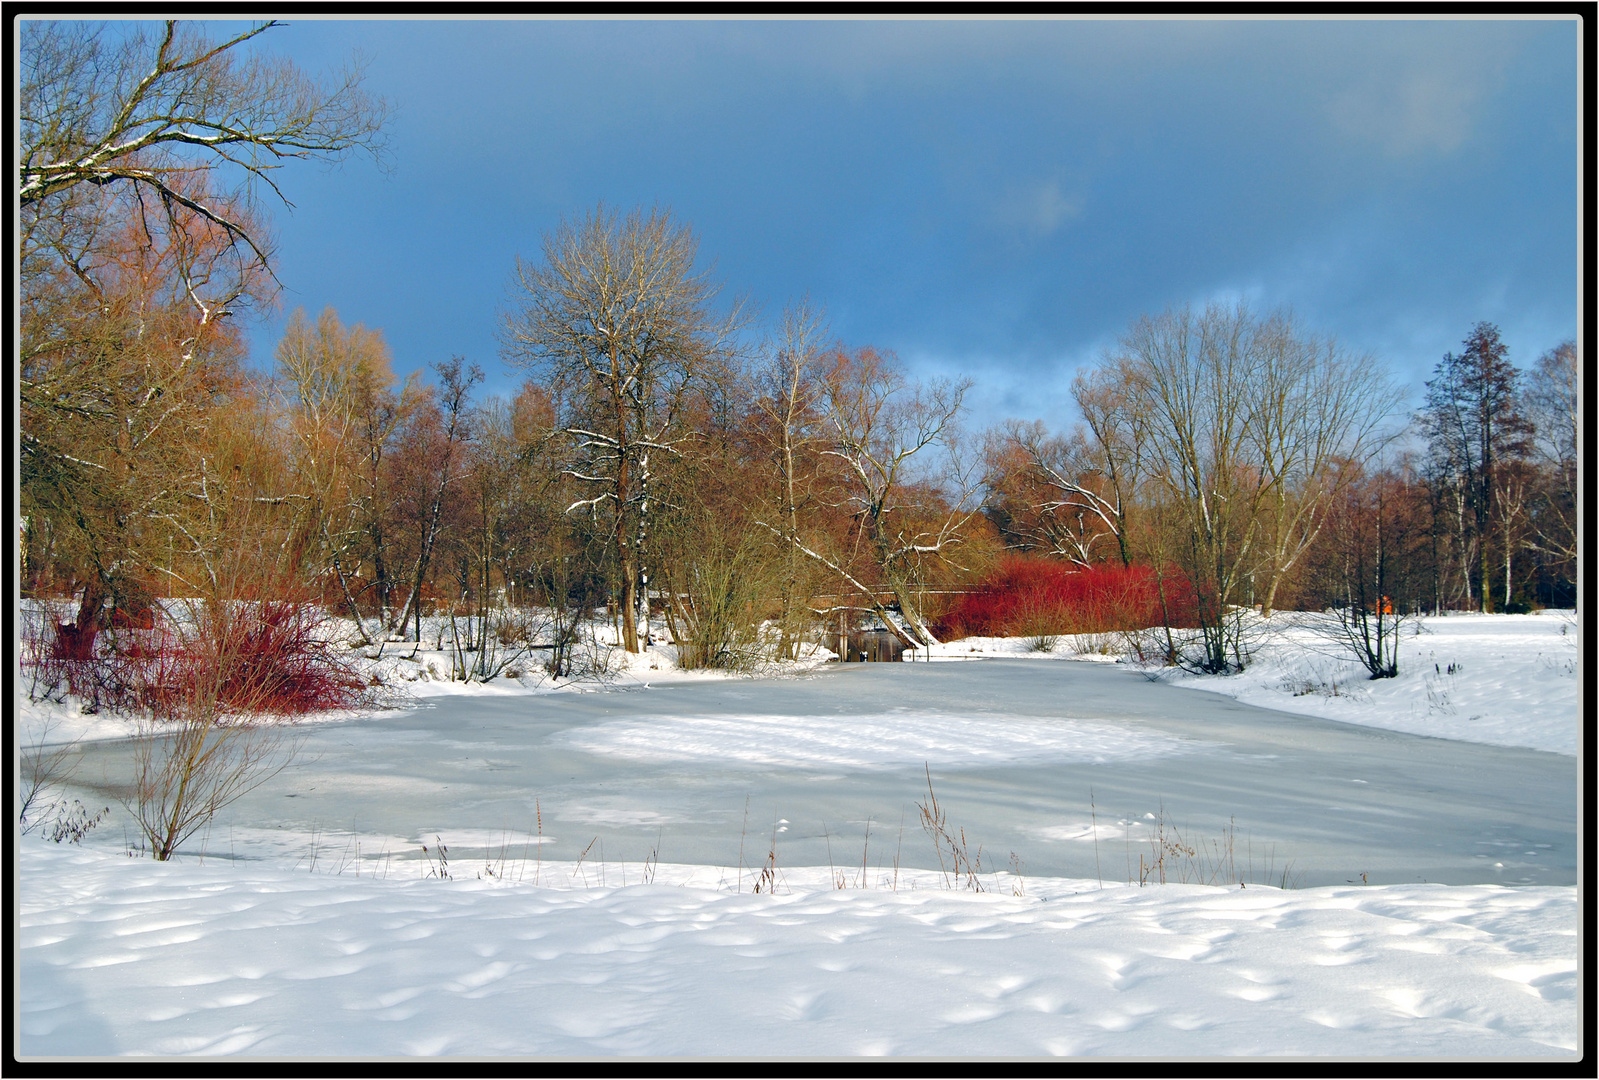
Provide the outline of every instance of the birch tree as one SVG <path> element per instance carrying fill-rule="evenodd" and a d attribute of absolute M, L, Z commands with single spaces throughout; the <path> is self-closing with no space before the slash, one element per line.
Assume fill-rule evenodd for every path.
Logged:
<path fill-rule="evenodd" d="M 819 407 L 824 393 L 826 324 L 823 314 L 806 298 L 784 310 L 775 341 L 769 344 L 756 375 L 756 408 L 764 421 L 765 444 L 777 481 L 776 515 L 781 533 L 789 537 L 802 537 L 801 516 L 816 501 L 818 483 L 817 456 L 821 448 Z M 795 543 L 784 543 L 784 569 L 780 590 L 780 629 L 777 650 L 779 659 L 794 659 L 806 611 L 808 564 Z"/>
<path fill-rule="evenodd" d="M 966 540 L 969 526 L 979 507 L 976 470 L 961 460 L 958 421 L 969 382 L 911 382 L 893 357 L 866 347 L 853 353 L 841 352 L 825 381 L 823 397 L 827 443 L 822 453 L 839 466 L 833 505 L 851 516 L 850 550 L 830 552 L 768 522 L 760 523 L 781 535 L 802 554 L 833 572 L 891 629 L 914 646 L 938 643 L 925 618 L 919 594 L 930 563 L 949 560 L 954 550 Z M 856 569 L 857 554 L 879 581 L 864 583 Z M 878 594 L 890 594 L 900 617 L 894 617 Z"/>
<path fill-rule="evenodd" d="M 572 450 L 570 473 L 589 493 L 571 504 L 568 513 L 586 512 L 605 523 L 620 582 L 621 637 L 626 650 L 637 653 L 647 640 L 648 548 L 653 487 L 652 455 L 677 455 L 687 433 L 681 423 L 686 396 L 702 381 L 713 377 L 733 352 L 742 317 L 737 303 L 726 315 L 712 311 L 719 288 L 707 272 L 695 269 L 698 243 L 690 228 L 660 209 L 621 216 L 603 205 L 577 222 L 564 222 L 544 239 L 542 260 L 533 264 L 518 259 L 511 286 L 512 300 L 501 325 L 506 361 L 538 370 L 555 388 L 566 409 L 559 422 Z"/>
<path fill-rule="evenodd" d="M 1544 474 L 1530 506 L 1534 548 L 1558 564 L 1574 565 L 1577 559 L 1577 529 L 1580 401 L 1581 379 L 1576 343 L 1568 340 L 1543 354 L 1529 377 L 1524 397 L 1528 416 L 1534 426 L 1533 453 Z M 1568 576 L 1575 582 L 1574 568 Z"/>

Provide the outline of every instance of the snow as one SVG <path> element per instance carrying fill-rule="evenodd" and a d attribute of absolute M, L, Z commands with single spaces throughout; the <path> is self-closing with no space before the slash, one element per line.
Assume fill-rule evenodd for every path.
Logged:
<path fill-rule="evenodd" d="M 954 714 L 934 711 L 901 709 L 885 713 L 793 716 L 750 713 L 709 716 L 653 715 L 635 720 L 616 721 L 566 734 L 561 741 L 589 752 L 652 761 L 714 761 L 808 769 L 876 769 L 925 764 L 946 768 L 967 768 L 1029 762 L 1138 759 L 1184 753 L 1200 745 L 1195 741 L 1091 722 L 1000 714 Z"/>
<path fill-rule="evenodd" d="M 1170 685 L 1221 694 L 1265 708 L 1420 735 L 1576 755 L 1580 753 L 1578 626 L 1573 612 L 1551 609 L 1531 615 L 1456 613 L 1407 621 L 1402 631 L 1397 678 L 1373 680 L 1354 658 L 1313 631 L 1303 613 L 1279 612 L 1251 627 L 1253 656 L 1244 673 L 1224 677 L 1199 675 L 1168 668 L 1149 672 Z M 1123 662 L 1116 635 L 1063 636 L 1052 652 L 1033 651 L 1025 638 L 971 638 L 942 644 L 931 650 L 934 662 L 1001 657 L 1049 660 Z"/>
<path fill-rule="evenodd" d="M 399 704 L 429 703 L 454 698 L 498 698 L 581 693 L 722 682 L 747 678 L 748 674 L 715 670 L 687 670 L 677 666 L 675 646 L 663 642 L 664 626 L 657 627 L 656 640 L 636 655 L 617 648 L 614 631 L 602 623 L 589 628 L 575 650 L 583 674 L 565 678 L 551 677 L 542 667 L 548 651 L 532 650 L 500 676 L 486 682 L 451 679 L 453 655 L 447 643 L 438 644 L 448 619 L 425 617 L 421 642 L 384 642 L 351 650 L 350 659 L 370 676 L 376 676 Z M 34 701 L 33 689 L 25 676 L 19 689 L 20 728 L 25 747 L 124 738 L 139 733 L 136 720 L 108 712 L 84 713 L 76 699 Z M 767 664 L 757 673 L 768 677 L 803 674 L 835 658 L 833 653 L 819 647 L 795 661 Z M 295 724 L 326 724 L 374 714 L 343 709 L 294 718 Z M 329 617 L 327 632 L 330 639 L 343 642 L 355 636 L 354 621 Z"/>
<path fill-rule="evenodd" d="M 1463 742 L 1581 754 L 1580 675 L 1574 620 L 1549 614 L 1428 618 L 1404 641 L 1399 678 L 1372 682 L 1287 614 L 1264 621 L 1251 668 L 1228 679 L 1132 669 L 1111 636 L 1065 638 L 1047 654 L 1018 639 L 970 639 L 930 649 L 934 661 L 999 658 L 1097 664 L 1091 670 L 998 664 L 938 669 L 939 679 L 865 680 L 834 668 L 823 708 L 803 708 L 817 681 L 680 671 L 669 646 L 607 657 L 600 675 L 555 681 L 540 673 L 471 684 L 448 681 L 449 652 L 390 645 L 368 663 L 430 711 L 318 716 L 314 731 L 342 732 L 319 763 L 265 799 L 169 864 L 128 858 L 106 824 L 75 847 L 25 835 L 17 846 L 18 1051 L 24 1056 L 181 1055 L 964 1056 L 1353 1056 L 1567 1058 L 1580 1051 L 1579 890 L 1573 885 L 1353 884 L 1294 889 L 1114 881 L 1125 845 L 1149 845 L 1158 801 L 1190 783 L 1238 805 L 1244 777 L 1275 766 L 1207 693 L 1164 721 L 1098 711 L 1100 701 L 1202 689 L 1275 710 L 1250 722 L 1280 726 L 1330 771 L 1296 780 L 1304 811 L 1351 822 L 1377 856 L 1375 823 L 1386 819 L 1479 852 L 1481 879 L 1563 880 L 1558 796 L 1520 824 L 1491 806 L 1506 832 L 1465 819 L 1457 804 L 1433 825 L 1414 817 L 1402 780 L 1421 763 L 1381 767 L 1380 747 L 1329 754 L 1324 727 L 1289 733 L 1283 712 Z M 977 895 L 925 868 L 869 866 L 774 865 L 775 894 L 751 893 L 768 844 L 754 826 L 743 865 L 677 838 L 694 862 L 646 867 L 638 861 L 659 828 L 721 829 L 743 846 L 735 804 L 709 817 L 688 777 L 762 776 L 762 797 L 803 809 L 802 789 L 836 800 L 837 772 L 919 782 L 924 761 L 933 769 L 942 802 L 994 843 L 1031 838 L 1040 864 L 1095 868 L 1104 845 L 1106 879 L 985 873 Z M 24 697 L 18 730 L 25 746 L 128 736 L 131 722 Z M 1099 807 L 1030 815 L 980 797 L 998 782 L 1031 800 L 1084 764 L 1099 767 Z M 377 831 L 322 834 L 281 815 L 312 801 L 316 784 L 385 808 Z M 1006 671 L 1093 673 L 1078 717 L 1050 716 L 1050 690 Z M 535 790 L 565 839 L 488 827 L 512 787 L 530 812 Z M 1530 754 L 1511 767 L 1461 770 L 1446 756 L 1430 776 L 1495 775 L 1534 802 Z M 771 825 L 798 864 L 821 856 L 814 821 Z M 539 786 L 525 763 L 546 755 L 576 775 L 564 791 Z M 1140 806 L 1105 804 L 1116 776 L 1146 780 Z M 574 862 L 596 827 L 642 831 L 643 847 L 626 835 Z M 449 846 L 451 881 L 423 875 L 438 869 L 436 836 Z M 1426 866 L 1399 837 L 1390 864 Z M 827 659 L 821 654 L 764 674 L 797 675 Z M 982 706 L 948 695 L 957 674 Z M 798 789 L 773 770 L 815 779 Z"/>
<path fill-rule="evenodd" d="M 1398 677 L 1372 681 L 1360 664 L 1335 652 L 1287 612 L 1272 616 L 1281 626 L 1265 637 L 1249 667 L 1237 677 L 1210 678 L 1182 673 L 1169 679 L 1175 685 L 1225 694 L 1250 704 L 1420 735 L 1578 755 L 1582 746 L 1579 700 L 1580 680 L 1577 628 L 1569 612 L 1547 611 L 1532 615 L 1491 615 L 1460 613 L 1422 619 L 1402 630 Z"/>
<path fill-rule="evenodd" d="M 1371 681 L 1360 664 L 1308 628 L 1304 613 L 1278 612 L 1252 630 L 1253 658 L 1243 674 L 1225 677 L 1194 675 L 1174 669 L 1152 669 L 1148 674 L 1174 686 L 1222 694 L 1265 708 L 1420 735 L 1578 755 L 1580 751 L 1578 626 L 1573 612 L 1550 609 L 1530 616 L 1453 613 L 1407 621 L 1402 635 L 1398 678 Z M 495 698 L 714 683 L 747 678 L 735 672 L 679 669 L 672 644 L 653 644 L 640 654 L 629 654 L 602 640 L 587 647 L 601 673 L 556 680 L 540 669 L 538 653 L 515 667 L 519 674 L 481 682 L 451 681 L 451 651 L 425 647 L 437 630 L 426 629 L 423 646 L 396 642 L 362 650 L 356 658 L 405 697 L 423 702 L 462 697 Z M 1129 664 L 1118 634 L 1062 635 L 1051 651 L 1037 651 L 1026 638 L 972 637 L 906 653 L 908 663 L 1000 658 Z M 108 714 L 84 715 L 75 702 L 31 702 L 23 685 L 20 717 L 25 746 L 126 737 L 137 729 L 129 719 Z M 615 728 L 613 753 L 635 738 L 663 753 L 702 754 L 689 724 L 677 732 L 688 743 Z M 901 726 L 895 718 L 881 719 L 877 738 L 888 739 L 879 757 L 868 739 L 858 751 L 840 751 L 841 760 L 903 761 L 893 745 Z M 771 664 L 758 675 L 802 675 L 834 658 L 823 648 L 793 663 Z M 815 751 L 820 743 L 795 729 L 801 743 L 779 752 L 785 762 Z M 1103 734 L 1084 729 L 1083 752 L 1120 753 L 1096 742 Z M 1007 761 L 1020 751 L 1014 741 L 979 751 Z M 978 719 L 973 731 L 1006 739 L 1006 726 Z M 340 722 L 357 714 L 331 711 L 298 722 Z"/>
<path fill-rule="evenodd" d="M 838 890 L 826 869 L 780 871 L 775 895 L 754 894 L 748 869 L 736 889 L 731 868 L 659 866 L 652 885 L 612 864 L 607 885 L 566 865 L 511 866 L 503 879 L 402 877 L 372 878 L 210 860 L 157 864 L 55 846 L 26 845 L 21 855 L 19 1040 L 23 1055 L 910 1056 L 1348 1056 L 1571 1058 L 1581 1046 L 1575 888 L 1402 886 L 1305 889 L 1099 886 L 1092 880 L 994 878 L 983 895 L 944 888 L 936 873 L 918 872 Z"/>

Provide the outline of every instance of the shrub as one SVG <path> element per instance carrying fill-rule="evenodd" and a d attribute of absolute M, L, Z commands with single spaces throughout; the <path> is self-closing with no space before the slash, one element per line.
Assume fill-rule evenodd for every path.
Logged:
<path fill-rule="evenodd" d="M 1174 569 L 1165 574 L 1166 606 L 1161 604 L 1161 582 L 1150 567 L 1106 564 L 1085 568 L 1038 557 L 1015 557 L 1005 561 L 972 592 L 965 594 L 938 622 L 940 637 L 953 638 L 976 635 L 1046 637 L 1057 635 L 1133 630 L 1164 623 L 1169 615 L 1173 626 L 1195 626 L 1191 588 Z"/>
<path fill-rule="evenodd" d="M 144 658 L 118 658 L 134 672 L 138 702 L 151 714 L 134 743 L 135 777 L 132 792 L 123 799 L 155 858 L 164 861 L 222 808 L 275 777 L 295 756 L 300 740 L 282 718 L 311 711 L 375 702 L 375 692 L 327 638 L 320 609 L 300 598 L 255 600 L 250 592 L 238 591 L 207 603 L 186 604 L 181 617 L 164 617 Z"/>
<path fill-rule="evenodd" d="M 324 617 L 320 609 L 300 599 L 248 601 L 237 600 L 197 610 L 182 630 L 168 622 L 153 648 L 142 649 L 141 704 L 160 716 L 192 698 L 196 685 L 214 686 L 218 705 L 223 712 L 292 715 L 362 705 L 368 694 L 368 682 L 322 633 Z"/>
<path fill-rule="evenodd" d="M 71 692 L 92 712 L 102 708 L 117 712 L 147 711 L 159 719 L 171 718 L 201 685 L 213 690 L 224 713 L 292 715 L 368 704 L 372 693 L 368 682 L 323 633 L 325 615 L 313 604 L 294 597 L 268 600 L 236 600 L 210 605 L 197 605 L 177 616 L 156 611 L 146 629 L 135 625 L 101 631 L 55 622 L 40 634 L 43 639 L 24 651 L 25 663 L 32 663 L 37 697 Z"/>

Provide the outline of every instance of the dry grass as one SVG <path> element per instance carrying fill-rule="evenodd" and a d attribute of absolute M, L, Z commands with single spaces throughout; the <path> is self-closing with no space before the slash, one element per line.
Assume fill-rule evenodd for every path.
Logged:
<path fill-rule="evenodd" d="M 436 848 L 431 851 L 426 845 L 422 845 L 422 851 L 427 868 L 424 878 L 436 878 L 440 880 L 452 880 L 448 865 L 448 848 L 436 834 Z"/>
<path fill-rule="evenodd" d="M 1174 823 L 1166 820 L 1163 804 L 1146 842 L 1148 851 L 1140 851 L 1137 880 L 1140 886 L 1165 883 L 1245 886 L 1249 883 L 1287 888 L 1296 887 L 1304 873 L 1295 871 L 1292 860 L 1280 869 L 1276 866 L 1274 845 L 1257 876 L 1251 844 L 1246 845 L 1246 864 L 1240 865 L 1236 858 L 1236 820 L 1231 820 L 1219 837 L 1196 837 L 1191 831 L 1186 834 Z"/>
<path fill-rule="evenodd" d="M 1258 865 L 1248 839 L 1243 859 L 1238 858 L 1236 821 L 1231 821 L 1217 836 L 1199 836 L 1168 818 L 1162 803 L 1158 815 L 1148 822 L 1149 836 L 1139 839 L 1127 828 L 1128 860 L 1127 885 L 1193 884 L 1219 886 L 1258 884 L 1285 889 L 1296 888 L 1304 874 L 1291 862 L 1278 867 L 1273 846 Z M 930 767 L 924 764 L 927 798 L 916 803 L 922 828 L 933 842 L 939 867 L 937 879 L 944 889 L 1027 897 L 1023 856 L 1010 850 L 1008 872 L 983 865 L 983 846 L 973 844 L 962 827 L 951 824 L 931 780 Z M 834 860 L 830 830 L 823 824 L 829 868 L 828 884 L 834 890 L 883 888 L 898 892 L 905 822 L 902 818 L 891 864 L 871 865 L 870 844 L 875 818 L 866 819 L 860 862 L 841 865 Z M 516 843 L 509 831 L 485 848 L 477 879 L 515 885 L 526 881 L 526 863 L 535 862 L 534 886 L 540 885 L 543 840 L 542 801 L 535 800 L 536 834 L 526 835 L 519 860 L 508 858 Z M 775 819 L 762 862 L 746 868 L 742 852 L 748 841 L 748 798 L 734 890 L 741 893 L 744 870 L 751 873 L 753 895 L 770 895 L 789 889 L 777 855 L 778 823 Z M 585 846 L 570 869 L 569 881 L 584 888 L 607 887 L 607 871 L 602 838 L 596 835 Z M 424 879 L 453 880 L 449 846 L 437 835 L 433 845 L 421 845 L 420 873 Z M 655 884 L 659 867 L 661 833 L 638 869 L 637 883 Z M 358 877 L 362 861 L 360 839 L 351 832 L 334 874 L 353 866 Z M 1089 793 L 1096 877 L 1103 888 L 1096 798 Z M 308 858 L 312 872 L 318 867 L 321 833 L 314 829 Z M 386 847 L 376 858 L 373 876 L 387 876 L 389 854 Z M 621 885 L 628 885 L 626 861 L 621 864 Z"/>
<path fill-rule="evenodd" d="M 937 801 L 930 778 L 930 770 L 924 763 L 929 795 L 927 803 L 917 803 L 923 829 L 932 838 L 942 874 L 947 888 L 963 887 L 977 893 L 984 892 L 979 876 L 981 869 L 981 844 L 975 856 L 970 853 L 964 828 L 953 828 L 948 824 L 945 813 Z"/>

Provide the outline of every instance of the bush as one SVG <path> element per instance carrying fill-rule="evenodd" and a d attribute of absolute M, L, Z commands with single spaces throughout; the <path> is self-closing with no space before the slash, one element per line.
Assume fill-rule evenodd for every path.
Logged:
<path fill-rule="evenodd" d="M 187 697 L 187 685 L 197 677 L 214 678 L 218 689 L 218 703 L 224 711 L 289 715 L 357 706 L 366 700 L 367 682 L 322 634 L 324 615 L 312 604 L 290 600 L 236 601 L 199 615 L 195 633 L 178 647 L 175 667 L 178 694 Z"/>
<path fill-rule="evenodd" d="M 1165 575 L 1166 606 L 1163 613 L 1160 583 L 1151 567 L 1105 564 L 1084 568 L 1037 557 L 1014 557 L 1003 562 L 975 590 L 964 595 L 938 620 L 936 632 L 949 639 L 971 636 L 1024 636 L 1042 639 L 1056 635 L 1135 630 L 1164 623 L 1169 613 L 1172 626 L 1196 626 L 1191 587 L 1174 569 Z"/>
<path fill-rule="evenodd" d="M 163 861 L 225 806 L 270 780 L 293 760 L 300 741 L 284 718 L 311 711 L 374 703 L 377 688 L 368 684 L 324 632 L 322 611 L 303 599 L 254 599 L 259 593 L 237 591 L 206 603 L 185 605 L 181 617 L 162 619 L 145 658 L 132 661 L 138 700 L 153 718 L 142 722 L 141 738 L 134 740 L 135 781 L 124 801 L 155 858 Z"/>
<path fill-rule="evenodd" d="M 367 680 L 323 634 L 324 616 L 316 606 L 298 599 L 231 602 L 195 608 L 180 617 L 156 612 L 148 629 L 133 627 L 113 628 L 101 633 L 53 621 L 39 647 L 31 650 L 35 682 L 47 697 L 65 691 L 81 699 L 88 711 L 147 712 L 158 718 L 169 718 L 203 686 L 215 691 L 218 706 L 226 713 L 292 715 L 368 704 L 372 694 Z"/>

